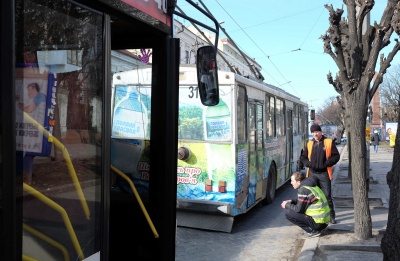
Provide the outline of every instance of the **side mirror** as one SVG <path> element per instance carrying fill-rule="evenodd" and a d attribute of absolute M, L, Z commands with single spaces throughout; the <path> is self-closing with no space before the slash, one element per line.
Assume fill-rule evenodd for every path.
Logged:
<path fill-rule="evenodd" d="M 213 106 L 219 104 L 219 93 L 218 76 L 216 58 L 216 52 L 214 46 L 202 46 L 197 51 L 197 64 L 196 62 L 197 72 L 198 86 L 201 100 L 202 104 L 206 106 Z"/>

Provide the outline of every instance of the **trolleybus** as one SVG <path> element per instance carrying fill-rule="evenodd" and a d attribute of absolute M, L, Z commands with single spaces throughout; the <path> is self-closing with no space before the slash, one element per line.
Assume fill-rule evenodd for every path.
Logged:
<path fill-rule="evenodd" d="M 274 199 L 276 189 L 282 186 L 296 169 L 301 150 L 307 141 L 308 106 L 297 97 L 279 88 L 265 83 L 252 80 L 230 72 L 218 71 L 219 89 L 219 103 L 215 106 L 204 106 L 199 99 L 195 67 L 181 65 L 179 76 L 179 96 L 177 188 L 177 225 L 230 232 L 233 224 L 234 217 L 245 213 L 259 203 L 271 203 Z M 141 139 L 124 139 L 113 126 L 112 153 L 112 164 L 129 174 L 141 192 L 147 189 L 148 171 L 145 153 L 149 145 L 146 137 L 151 96 L 147 87 L 150 81 L 151 68 L 143 68 L 114 74 L 114 124 L 118 120 L 117 111 L 120 106 L 120 96 L 129 99 L 136 112 L 130 117 L 132 130 L 136 129 Z M 123 182 L 117 185 L 123 187 Z"/>

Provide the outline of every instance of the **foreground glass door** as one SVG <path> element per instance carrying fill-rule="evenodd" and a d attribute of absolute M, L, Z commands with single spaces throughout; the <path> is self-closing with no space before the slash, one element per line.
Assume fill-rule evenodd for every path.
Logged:
<path fill-rule="evenodd" d="M 89 256 L 99 261 L 100 242 L 100 220 L 102 164 L 103 156 L 101 152 L 103 125 L 102 121 L 103 105 L 104 66 L 103 61 L 103 15 L 62 0 L 20 0 L 16 6 L 16 59 L 17 63 L 15 89 L 16 109 L 16 122 L 17 182 L 23 191 L 22 195 L 23 209 L 22 213 L 23 253 L 24 258 L 35 260 L 86 260 Z"/>

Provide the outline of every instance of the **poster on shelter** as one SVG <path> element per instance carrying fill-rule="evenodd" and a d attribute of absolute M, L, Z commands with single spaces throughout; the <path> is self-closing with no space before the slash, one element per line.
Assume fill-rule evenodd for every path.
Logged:
<path fill-rule="evenodd" d="M 397 130 L 397 127 L 398 123 L 396 122 L 386 122 L 385 125 L 385 140 L 388 141 L 389 141 L 389 134 L 391 133 L 396 134 Z"/>
<path fill-rule="evenodd" d="M 49 123 L 48 125 L 49 114 L 47 113 L 49 105 L 51 106 L 51 97 L 52 93 L 53 75 L 47 72 L 41 73 L 37 67 L 27 67 L 25 68 L 17 68 L 17 75 L 15 83 L 16 129 L 16 150 L 28 153 L 32 153 L 37 155 L 48 154 L 46 147 L 48 145 L 42 129 L 40 126 L 49 131 Z M 30 120 L 31 117 L 34 121 Z"/>

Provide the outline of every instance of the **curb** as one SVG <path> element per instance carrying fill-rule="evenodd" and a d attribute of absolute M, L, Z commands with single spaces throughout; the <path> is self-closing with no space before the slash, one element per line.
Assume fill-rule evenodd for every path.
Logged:
<path fill-rule="evenodd" d="M 381 247 L 380 245 L 355 245 L 335 244 L 337 245 L 334 244 L 330 245 L 319 245 L 318 248 L 323 251 L 354 251 L 373 252 L 382 252 Z"/>
<path fill-rule="evenodd" d="M 300 254 L 298 258 L 298 261 L 312 261 L 315 252 L 318 246 L 319 238 L 313 238 L 309 239 L 306 239 L 303 246 Z"/>

